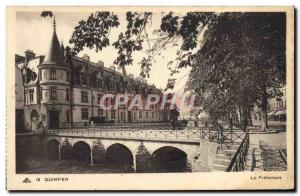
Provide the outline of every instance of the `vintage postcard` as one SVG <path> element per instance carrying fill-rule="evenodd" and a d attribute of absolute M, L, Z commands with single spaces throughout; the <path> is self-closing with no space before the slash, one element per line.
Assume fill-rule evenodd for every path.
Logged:
<path fill-rule="evenodd" d="M 290 190 L 295 188 L 294 87 L 294 7 L 79 7 L 21 7 L 7 7 L 7 142 L 7 190 L 239 190 Z"/>

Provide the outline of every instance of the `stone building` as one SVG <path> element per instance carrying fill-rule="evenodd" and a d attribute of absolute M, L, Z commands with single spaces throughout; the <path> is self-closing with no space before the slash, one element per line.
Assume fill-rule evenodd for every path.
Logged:
<path fill-rule="evenodd" d="M 108 123 L 149 122 L 159 122 L 168 120 L 168 115 L 166 111 L 160 109 L 160 105 L 153 105 L 148 110 L 136 108 L 128 109 L 128 104 L 125 104 L 116 109 L 104 110 L 99 107 L 100 98 L 105 94 L 127 94 L 130 100 L 137 94 L 141 94 L 143 98 L 143 103 L 148 94 L 157 94 L 161 96 L 162 92 L 153 85 L 149 85 L 145 80 L 138 78 L 134 78 L 132 74 L 127 75 L 125 68 L 119 70 L 112 66 L 106 68 L 101 60 L 97 63 L 91 62 L 87 55 L 72 58 L 72 63 L 67 63 L 64 59 L 64 49 L 63 45 L 59 43 L 55 28 L 55 20 L 54 22 L 54 28 L 49 50 L 44 61 L 44 56 L 37 56 L 31 51 L 26 51 L 24 59 L 16 64 L 19 69 L 22 70 L 22 77 L 24 84 L 24 109 L 26 130 L 34 130 L 42 124 L 45 127 L 53 128 L 58 127 L 83 126 L 89 126 L 92 118 L 97 117 L 101 117 L 102 121 Z M 114 104 L 115 98 L 113 97 L 107 100 L 106 104 Z"/>
<path fill-rule="evenodd" d="M 283 87 L 281 90 L 282 95 L 280 98 L 276 97 L 268 100 L 268 116 L 269 120 L 280 121 L 286 121 L 286 87 Z"/>

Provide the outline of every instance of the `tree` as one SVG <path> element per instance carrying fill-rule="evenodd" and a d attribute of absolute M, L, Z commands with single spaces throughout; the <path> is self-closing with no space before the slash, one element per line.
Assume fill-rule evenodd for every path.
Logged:
<path fill-rule="evenodd" d="M 204 100 L 204 104 L 213 116 L 215 112 L 222 116 L 219 110 L 223 111 L 223 115 L 227 114 L 229 121 L 232 114 L 239 110 L 241 124 L 246 125 L 249 121 L 250 109 L 256 104 L 261 108 L 263 116 L 262 121 L 262 130 L 268 129 L 267 120 L 267 100 L 272 97 L 281 95 L 279 90 L 285 82 L 285 15 L 281 13 L 222 13 L 217 18 L 216 22 L 210 23 L 203 38 L 204 45 L 197 52 L 189 80 L 188 88 L 193 89 L 196 93 L 205 94 L 210 91 L 210 96 L 208 96 L 208 105 Z"/>
<path fill-rule="evenodd" d="M 151 25 L 153 12 L 127 12 L 126 17 L 127 26 L 125 31 L 120 33 L 117 40 L 112 42 L 109 36 L 111 31 L 120 25 L 119 16 L 111 12 L 96 12 L 91 14 L 87 20 L 82 20 L 75 28 L 70 41 L 70 46 L 66 47 L 66 59 L 70 59 L 86 47 L 98 51 L 112 44 L 118 53 L 114 63 L 121 67 L 133 64 L 133 52 L 146 51 L 146 56 L 139 62 L 142 77 L 149 77 L 151 66 L 157 56 L 168 46 L 177 46 L 176 58 L 171 60 L 167 65 L 171 71 L 169 82 L 166 89 L 173 88 L 176 80 L 175 76 L 182 68 L 190 66 L 192 70 L 190 74 L 186 90 L 194 92 L 212 117 L 216 121 L 220 119 L 245 126 L 251 123 L 250 110 L 256 105 L 261 108 L 263 115 L 262 130 L 268 129 L 267 118 L 267 102 L 269 98 L 280 95 L 280 89 L 285 80 L 285 13 L 223 13 L 201 12 L 189 12 L 182 14 L 169 12 L 162 15 L 160 28 L 152 33 L 157 37 L 150 39 L 147 28 Z M 53 16 L 48 11 L 41 16 Z"/>

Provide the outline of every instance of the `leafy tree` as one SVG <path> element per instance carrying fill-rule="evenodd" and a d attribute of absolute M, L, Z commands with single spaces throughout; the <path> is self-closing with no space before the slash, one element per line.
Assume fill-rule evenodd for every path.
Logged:
<path fill-rule="evenodd" d="M 212 116 L 216 114 L 219 116 L 226 115 L 226 110 L 229 120 L 231 115 L 237 111 L 242 115 L 241 124 L 247 125 L 249 121 L 250 109 L 256 105 L 260 107 L 262 111 L 262 130 L 268 129 L 267 120 L 267 100 L 272 97 L 281 95 L 279 90 L 285 82 L 285 15 L 281 13 L 223 13 L 218 16 L 216 21 L 209 24 L 203 38 L 203 45 L 197 52 L 189 80 L 189 88 L 200 94 L 209 92 L 211 96 L 204 100 L 204 104 Z M 220 111 L 224 112 L 223 115 Z"/>
<path fill-rule="evenodd" d="M 225 120 L 232 124 L 236 123 L 246 126 L 251 122 L 250 111 L 255 105 L 261 108 L 263 116 L 262 129 L 267 129 L 267 102 L 270 97 L 281 96 L 280 89 L 285 81 L 285 15 L 281 13 L 216 13 L 208 12 L 166 13 L 162 16 L 160 28 L 153 32 L 154 39 L 150 39 L 147 29 L 152 22 L 152 12 L 127 12 L 126 17 L 127 25 L 125 31 L 120 33 L 117 40 L 111 41 L 109 37 L 111 30 L 120 26 L 119 16 L 111 12 L 95 12 L 90 15 L 87 20 L 82 20 L 75 28 L 70 41 L 71 46 L 66 47 L 66 59 L 71 62 L 71 58 L 86 47 L 100 51 L 111 44 L 119 52 L 114 63 L 121 67 L 133 64 L 133 52 L 146 51 L 146 56 L 138 63 L 141 67 L 141 76 L 149 78 L 149 73 L 156 56 L 161 56 L 161 51 L 169 47 L 178 47 L 175 59 L 171 59 L 167 65 L 171 72 L 166 89 L 173 88 L 176 81 L 176 74 L 182 68 L 191 67 L 191 71 L 186 89 L 195 93 L 202 104 L 216 122 L 219 119 Z M 41 13 L 44 17 L 53 15 L 48 11 Z"/>

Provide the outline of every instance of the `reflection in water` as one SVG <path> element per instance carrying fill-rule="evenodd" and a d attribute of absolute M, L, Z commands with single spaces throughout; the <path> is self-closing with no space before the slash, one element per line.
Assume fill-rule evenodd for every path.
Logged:
<path fill-rule="evenodd" d="M 88 144 L 82 141 L 79 141 L 74 144 L 72 151 L 72 158 L 76 160 L 78 162 L 83 162 L 90 163 L 91 159 L 91 150 Z"/>
<path fill-rule="evenodd" d="M 186 164 L 187 166 L 187 157 L 186 153 L 181 150 L 177 148 L 171 147 L 166 146 L 161 148 L 154 152 L 152 156 L 154 169 L 155 172 L 183 172 L 187 171 Z"/>
<path fill-rule="evenodd" d="M 151 154 L 145 150 L 143 146 L 140 149 L 139 153 L 132 154 L 132 153 L 126 146 L 117 143 L 112 145 L 106 149 L 99 148 L 95 152 L 91 153 L 91 149 L 88 143 L 82 141 L 76 142 L 73 146 L 69 144 L 61 145 L 60 152 L 60 156 L 61 160 L 59 160 L 59 144 L 57 140 L 52 140 L 45 142 L 43 137 L 31 137 L 22 140 L 17 146 L 17 173 L 100 173 L 130 173 L 137 172 L 141 173 L 146 172 L 184 172 L 188 171 L 187 166 L 187 156 L 185 152 L 173 147 L 162 147 Z M 93 160 L 98 159 L 104 161 L 94 161 L 94 165 L 91 164 L 91 156 L 94 156 Z M 137 165 L 134 166 L 134 159 Z M 136 167 L 138 171 L 134 171 Z"/>
<path fill-rule="evenodd" d="M 110 168 L 118 168 L 127 171 L 133 170 L 133 156 L 130 150 L 125 146 L 121 144 L 112 144 L 106 151 L 106 165 Z"/>

